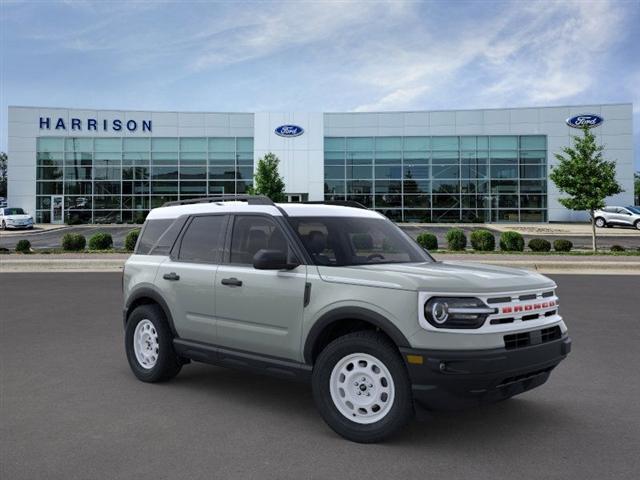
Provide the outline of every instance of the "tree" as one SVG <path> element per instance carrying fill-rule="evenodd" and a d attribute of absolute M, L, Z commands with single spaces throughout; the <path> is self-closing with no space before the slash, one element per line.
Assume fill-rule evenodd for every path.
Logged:
<path fill-rule="evenodd" d="M 8 179 L 7 174 L 7 168 L 8 158 L 6 152 L 0 152 L 0 197 L 7 197 L 7 183 Z"/>
<path fill-rule="evenodd" d="M 574 147 L 567 147 L 562 150 L 564 154 L 554 154 L 559 164 L 551 169 L 550 177 L 561 192 L 567 194 L 569 197 L 559 199 L 560 203 L 568 209 L 579 211 L 589 211 L 592 229 L 592 240 L 593 252 L 597 251 L 597 246 L 594 211 L 604 207 L 606 197 L 623 192 L 622 186 L 616 181 L 615 168 L 615 162 L 604 160 L 602 156 L 603 146 L 596 144 L 595 136 L 591 133 L 589 129 L 585 128 L 583 137 L 577 136 L 573 137 Z"/>
<path fill-rule="evenodd" d="M 635 174 L 634 172 L 634 201 L 635 205 L 640 205 L 640 172 L 636 172 Z"/>
<path fill-rule="evenodd" d="M 277 156 L 272 153 L 267 153 L 259 160 L 254 178 L 254 185 L 248 189 L 248 194 L 265 195 L 275 202 L 282 202 L 286 200 L 285 189 L 285 184 L 283 179 L 279 174 L 278 170 L 279 160 Z"/>

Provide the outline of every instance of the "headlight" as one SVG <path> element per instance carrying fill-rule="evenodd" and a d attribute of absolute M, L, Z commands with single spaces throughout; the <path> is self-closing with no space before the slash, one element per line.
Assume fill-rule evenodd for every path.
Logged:
<path fill-rule="evenodd" d="M 475 329 L 481 327 L 489 314 L 496 313 L 495 308 L 490 308 L 479 299 L 471 297 L 464 298 L 448 297 L 433 297 L 424 305 L 424 313 L 425 317 L 430 324 L 437 328 L 458 329 Z"/>

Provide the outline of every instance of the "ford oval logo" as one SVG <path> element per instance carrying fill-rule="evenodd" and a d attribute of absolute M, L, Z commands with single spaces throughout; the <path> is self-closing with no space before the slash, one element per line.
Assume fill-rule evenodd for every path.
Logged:
<path fill-rule="evenodd" d="M 301 135 L 305 132 L 303 128 L 295 125 L 283 125 L 276 128 L 275 131 L 276 134 L 282 137 L 296 137 Z"/>
<path fill-rule="evenodd" d="M 577 128 L 591 128 L 599 126 L 604 120 L 601 116 L 594 114 L 581 114 L 569 118 L 565 121 L 570 127 Z"/>

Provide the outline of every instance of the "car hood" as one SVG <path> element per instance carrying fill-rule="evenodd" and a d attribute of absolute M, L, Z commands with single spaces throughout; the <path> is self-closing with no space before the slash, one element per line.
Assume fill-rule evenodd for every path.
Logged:
<path fill-rule="evenodd" d="M 418 290 L 447 293 L 472 293 L 476 294 L 554 288 L 556 284 L 550 279 L 532 271 L 520 269 L 465 262 L 424 262 L 426 263 L 364 265 L 347 267 L 333 267 L 319 266 L 318 271 L 324 281 L 357 285 L 408 290 Z"/>
<path fill-rule="evenodd" d="M 31 218 L 31 216 L 27 214 L 18 214 L 14 215 L 5 215 L 4 218 L 10 220 L 27 220 Z"/>

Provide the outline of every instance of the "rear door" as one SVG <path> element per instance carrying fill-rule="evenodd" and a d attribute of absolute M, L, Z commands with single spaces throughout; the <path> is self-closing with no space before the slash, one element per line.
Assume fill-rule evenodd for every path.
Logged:
<path fill-rule="evenodd" d="M 286 251 L 290 257 L 297 256 L 290 235 L 273 217 L 266 215 L 234 215 L 225 262 L 218 267 L 215 281 L 216 301 L 216 315 L 219 345 L 230 348 L 299 361 L 305 285 L 306 281 L 306 265 L 301 265 L 291 270 L 258 270 L 253 267 L 253 257 L 259 249 L 273 249 Z"/>
<path fill-rule="evenodd" d="M 177 333 L 182 338 L 215 344 L 217 340 L 215 314 L 215 276 L 222 254 L 227 223 L 230 218 L 226 215 L 198 215 L 190 218 L 185 226 L 182 234 L 172 249 L 171 257 L 159 266 L 156 283 L 162 290 L 165 299 L 171 308 Z"/>

